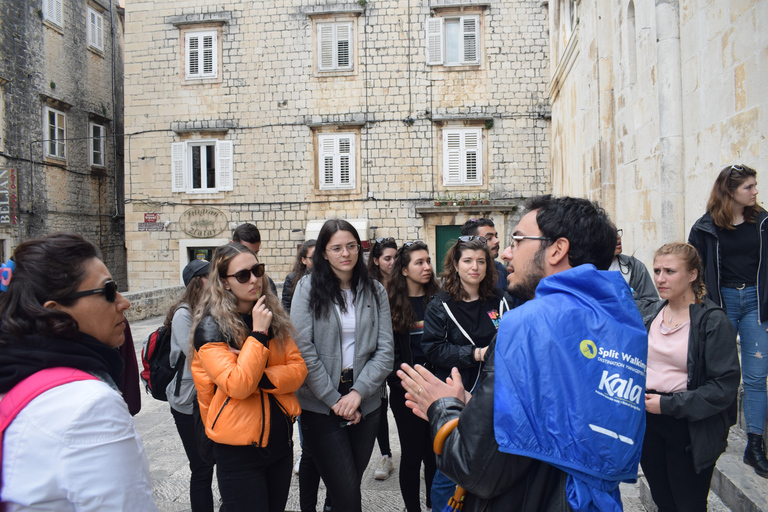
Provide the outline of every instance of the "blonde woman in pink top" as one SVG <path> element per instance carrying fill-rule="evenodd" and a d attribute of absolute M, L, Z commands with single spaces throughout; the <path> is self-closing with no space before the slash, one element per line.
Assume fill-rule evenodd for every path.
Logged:
<path fill-rule="evenodd" d="M 641 461 L 655 503 L 660 511 L 706 511 L 710 483 L 716 461 L 725 449 L 729 427 L 736 421 L 736 398 L 740 377 L 735 332 L 724 311 L 707 298 L 702 278 L 701 260 L 695 248 L 688 244 L 675 243 L 665 245 L 656 251 L 653 267 L 654 279 L 662 300 L 647 309 L 644 318 L 649 334 L 646 403 L 647 422 Z"/>

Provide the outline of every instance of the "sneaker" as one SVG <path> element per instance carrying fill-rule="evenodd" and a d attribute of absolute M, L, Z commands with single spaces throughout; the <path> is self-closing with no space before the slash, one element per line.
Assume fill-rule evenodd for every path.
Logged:
<path fill-rule="evenodd" d="M 300 466 L 301 458 L 300 454 L 298 458 L 297 458 L 295 463 L 293 467 L 293 473 L 298 475 Z"/>
<path fill-rule="evenodd" d="M 389 478 L 390 474 L 394 469 L 394 465 L 391 456 L 383 455 L 381 461 L 374 474 L 374 478 L 377 480 L 385 480 Z"/>

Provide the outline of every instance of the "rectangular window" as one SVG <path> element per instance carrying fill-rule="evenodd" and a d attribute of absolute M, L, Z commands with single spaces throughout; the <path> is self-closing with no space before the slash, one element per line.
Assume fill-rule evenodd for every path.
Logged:
<path fill-rule="evenodd" d="M 65 114 L 61 112 L 45 106 L 44 113 L 44 138 L 45 156 L 50 157 L 64 159 L 66 158 L 66 118 Z"/>
<path fill-rule="evenodd" d="M 463 128 L 461 129 L 443 129 L 443 185 L 482 185 L 482 153 L 481 149 L 482 139 L 482 128 Z"/>
<path fill-rule="evenodd" d="M 103 52 L 103 15 L 92 8 L 88 6 L 87 10 L 88 20 L 87 29 L 88 45 L 93 48 Z"/>
<path fill-rule="evenodd" d="M 90 131 L 89 144 L 89 162 L 91 166 L 100 167 L 106 167 L 105 150 L 105 130 L 104 126 L 94 123 L 90 123 L 89 126 Z"/>
<path fill-rule="evenodd" d="M 318 70 L 323 71 L 350 70 L 353 68 L 353 57 L 352 53 L 353 41 L 353 24 L 350 22 L 318 23 L 317 28 L 318 52 Z"/>
<path fill-rule="evenodd" d="M 426 20 L 426 41 L 427 65 L 457 66 L 462 65 L 476 65 L 480 63 L 478 47 L 479 35 L 479 16 L 474 15 L 470 16 L 450 17 L 433 17 Z"/>
<path fill-rule="evenodd" d="M 186 79 L 194 79 L 217 78 L 217 58 L 218 54 L 217 41 L 217 31 L 206 31 L 204 32 L 187 32 L 185 35 L 186 57 Z"/>
<path fill-rule="evenodd" d="M 320 190 L 341 189 L 355 189 L 355 133 L 341 133 L 339 134 L 318 134 L 319 160 L 319 185 Z"/>
<path fill-rule="evenodd" d="M 43 7 L 42 11 L 44 20 L 60 28 L 63 28 L 63 0 L 43 0 Z"/>
<path fill-rule="evenodd" d="M 192 141 L 172 144 L 172 192 L 211 193 L 233 190 L 232 159 L 232 152 L 233 146 L 231 141 L 213 140 L 204 140 L 200 141 Z"/>

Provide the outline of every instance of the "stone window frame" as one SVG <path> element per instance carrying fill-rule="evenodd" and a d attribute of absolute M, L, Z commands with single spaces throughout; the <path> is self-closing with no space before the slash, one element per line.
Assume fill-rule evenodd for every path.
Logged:
<path fill-rule="evenodd" d="M 98 54 L 103 55 L 104 51 L 104 14 L 90 5 L 88 5 L 86 10 L 87 42 L 88 49 L 95 50 Z"/>
<path fill-rule="evenodd" d="M 358 18 L 364 14 L 364 8 L 358 2 L 337 4 L 308 6 L 301 11 L 310 19 L 310 44 L 312 49 L 313 63 L 313 73 L 316 78 L 330 78 L 344 76 L 354 76 L 358 74 L 359 63 L 358 58 L 359 53 Z M 319 31 L 319 25 L 334 25 L 351 23 L 349 48 L 351 53 L 350 64 L 349 68 L 321 69 L 321 55 Z"/>
<path fill-rule="evenodd" d="M 106 168 L 106 126 L 101 123 L 89 121 L 88 144 L 89 166 L 96 167 L 101 169 Z M 101 163 L 97 163 L 95 156 L 98 153 L 101 157 Z M 94 136 L 94 128 L 98 128 L 99 132 L 98 136 Z"/>
<path fill-rule="evenodd" d="M 64 27 L 63 14 L 63 0 L 42 0 L 42 11 L 43 21 L 47 24 L 62 31 Z"/>
<path fill-rule="evenodd" d="M 467 126 L 448 125 L 442 127 L 441 136 L 442 183 L 443 187 L 474 187 L 483 185 L 484 159 L 484 130 L 482 126 L 471 125 Z M 473 150 L 475 155 L 474 162 L 474 178 L 467 178 L 467 170 L 468 156 Z M 459 160 L 452 159 L 450 155 L 451 151 L 455 153 Z M 456 162 L 457 168 L 451 168 L 451 162 Z M 451 148 L 450 146 L 458 143 L 458 147 Z M 474 147 L 472 147 L 472 137 L 474 137 Z"/>
<path fill-rule="evenodd" d="M 425 21 L 425 64 L 430 67 L 454 71 L 477 70 L 482 68 L 484 56 L 485 28 L 485 22 L 484 11 L 490 7 L 490 3 L 483 1 L 464 0 L 459 2 L 436 2 L 432 0 L 430 4 L 430 15 Z M 445 20 L 458 20 L 460 31 L 467 21 L 474 20 L 475 27 L 475 60 L 461 60 L 457 62 L 445 62 L 445 44 L 446 40 L 445 27 Z M 460 54 L 465 53 L 464 38 L 460 38 L 458 50 Z"/>
<path fill-rule="evenodd" d="M 184 51 L 184 77 L 186 81 L 194 81 L 215 79 L 219 78 L 219 74 L 218 70 L 219 64 L 219 31 L 215 29 L 195 27 L 183 31 Z M 191 57 L 190 40 L 196 37 L 203 41 L 207 36 L 212 38 L 210 54 L 211 64 L 211 71 L 207 73 L 204 70 L 206 57 L 204 48 L 199 47 L 197 51 L 201 52 L 198 58 L 198 73 L 191 73 L 190 70 Z"/>
<path fill-rule="evenodd" d="M 67 156 L 66 137 L 67 119 L 66 113 L 49 106 L 45 106 L 43 110 L 43 148 L 45 158 L 61 161 L 66 161 Z M 51 128 L 53 128 L 55 134 L 53 139 L 49 139 Z M 51 126 L 50 114 L 54 114 L 54 122 Z M 51 152 L 52 144 L 55 149 Z M 61 131 L 61 137 L 58 136 Z"/>
<path fill-rule="evenodd" d="M 356 26 L 354 19 L 334 19 L 332 20 L 316 20 L 315 27 L 317 72 L 322 74 L 355 71 L 355 60 L 357 55 L 356 46 L 355 30 Z M 339 65 L 339 55 L 343 39 L 339 40 L 339 33 L 342 28 L 347 30 L 348 34 L 346 40 L 347 44 L 348 62 L 346 66 Z M 326 66 L 322 66 L 328 52 L 331 63 Z M 325 29 L 330 29 L 330 34 L 324 32 Z M 330 43 L 327 47 L 323 47 L 326 42 Z M 323 39 L 330 36 L 330 41 Z"/>
<path fill-rule="evenodd" d="M 173 142 L 171 146 L 172 193 L 201 194 L 212 194 L 233 190 L 233 141 L 219 138 L 192 138 L 179 142 Z M 193 188 L 193 168 L 192 161 L 194 147 L 215 146 L 215 188 Z"/>
<path fill-rule="evenodd" d="M 318 131 L 315 136 L 316 142 L 316 165 L 317 189 L 324 191 L 355 191 L 357 186 L 357 166 L 359 130 L 349 130 L 350 127 L 339 127 L 337 131 Z M 346 181 L 343 177 L 342 158 L 346 153 L 348 166 Z M 326 168 L 329 157 L 331 161 L 331 181 L 327 181 L 328 172 Z M 348 140 L 348 151 L 343 151 L 342 141 Z"/>

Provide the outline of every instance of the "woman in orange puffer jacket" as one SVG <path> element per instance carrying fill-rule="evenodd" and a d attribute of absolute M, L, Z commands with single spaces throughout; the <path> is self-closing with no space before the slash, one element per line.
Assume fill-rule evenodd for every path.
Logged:
<path fill-rule="evenodd" d="M 270 290 L 263 264 L 259 264 L 254 253 L 240 244 L 233 243 L 217 248 L 214 255 L 208 280 L 193 320 L 192 341 L 194 348 L 192 371 L 197 390 L 201 416 L 207 436 L 213 441 L 213 453 L 216 461 L 218 482 L 225 510 L 284 511 L 290 485 L 293 452 L 292 441 L 293 422 L 301 410 L 294 393 L 302 384 L 307 374 L 307 368 L 291 335 L 293 329 L 289 319 Z"/>

